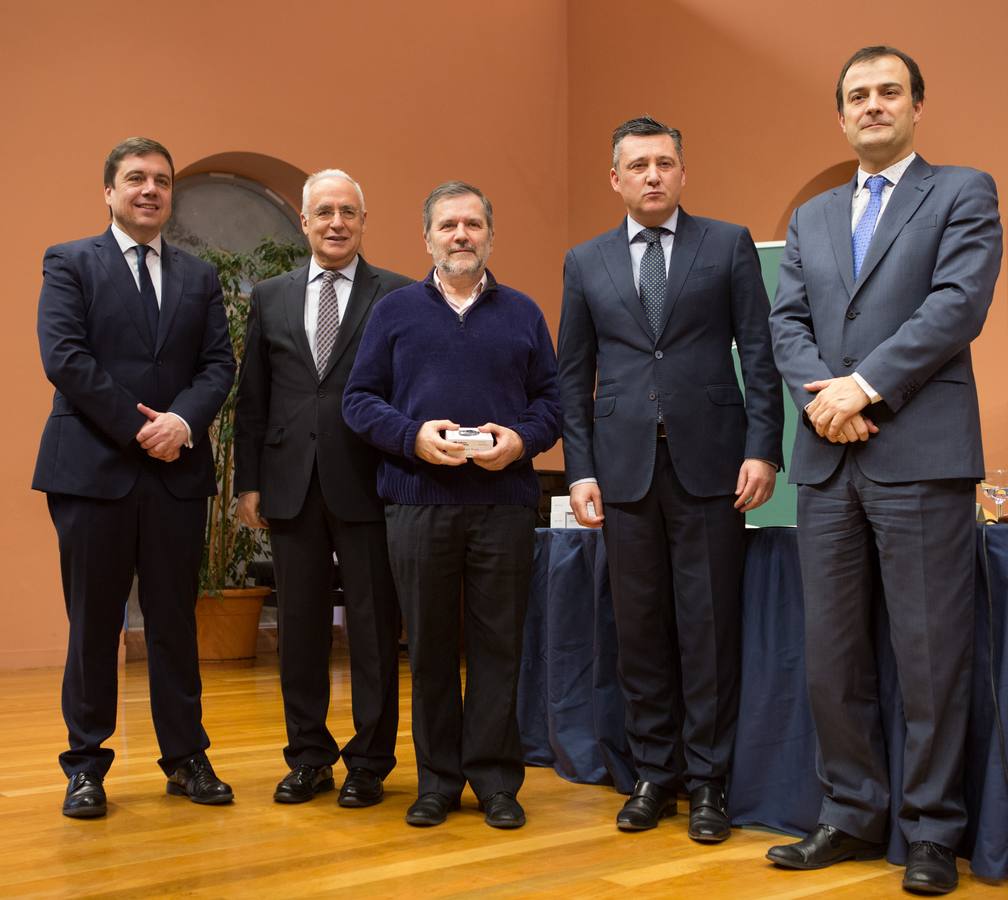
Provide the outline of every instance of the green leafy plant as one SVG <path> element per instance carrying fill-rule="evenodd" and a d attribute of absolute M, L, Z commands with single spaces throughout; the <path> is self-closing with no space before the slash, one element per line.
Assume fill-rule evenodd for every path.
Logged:
<path fill-rule="evenodd" d="M 266 553 L 268 538 L 265 531 L 241 526 L 236 516 L 233 480 L 234 461 L 233 452 L 237 381 L 208 432 L 214 453 L 218 494 L 210 499 L 199 585 L 201 593 L 217 594 L 225 588 L 246 587 L 248 565 Z M 222 287 L 230 337 L 239 366 L 244 349 L 251 290 L 255 283 L 291 270 L 305 254 L 305 246 L 295 243 L 282 243 L 267 237 L 249 252 L 232 252 L 210 247 L 202 247 L 197 254 L 216 267 Z"/>

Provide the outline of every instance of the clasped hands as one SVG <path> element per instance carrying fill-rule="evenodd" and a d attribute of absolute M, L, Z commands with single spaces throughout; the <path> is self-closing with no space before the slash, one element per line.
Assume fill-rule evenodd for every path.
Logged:
<path fill-rule="evenodd" d="M 869 397 L 851 376 L 844 376 L 803 384 L 804 388 L 816 396 L 805 408 L 805 413 L 818 435 L 834 443 L 844 443 L 868 440 L 871 435 L 877 434 L 879 430 L 872 420 L 860 413 L 870 402 Z"/>
<path fill-rule="evenodd" d="M 418 458 L 435 465 L 457 466 L 466 464 L 470 459 L 478 466 L 491 471 L 501 470 L 522 456 L 525 448 L 522 438 L 513 430 L 489 421 L 477 429 L 481 432 L 493 434 L 496 445 L 488 450 L 474 450 L 471 457 L 466 457 L 464 446 L 447 440 L 440 435 L 443 430 L 459 430 L 460 425 L 449 420 L 430 420 L 423 423 L 417 433 L 415 444 L 415 453 Z"/>
<path fill-rule="evenodd" d="M 170 413 L 156 411 L 139 402 L 136 407 L 148 420 L 137 433 L 136 440 L 151 457 L 166 462 L 171 462 L 179 458 L 181 448 L 189 439 L 187 427 L 179 417 Z"/>

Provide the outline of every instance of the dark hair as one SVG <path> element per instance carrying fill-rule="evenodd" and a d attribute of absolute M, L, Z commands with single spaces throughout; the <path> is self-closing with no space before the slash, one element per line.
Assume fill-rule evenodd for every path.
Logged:
<path fill-rule="evenodd" d="M 482 203 L 489 231 L 493 233 L 493 209 L 490 201 L 479 188 L 462 181 L 455 180 L 446 182 L 434 188 L 424 201 L 423 210 L 423 235 L 429 234 L 432 222 L 432 213 L 434 205 L 440 200 L 448 197 L 461 196 L 471 194 L 479 198 Z"/>
<path fill-rule="evenodd" d="M 617 168 L 618 164 L 620 144 L 624 138 L 631 135 L 636 136 L 667 135 L 671 137 L 681 162 L 683 161 L 682 138 L 681 132 L 646 115 L 625 121 L 615 129 L 612 136 L 613 168 Z"/>
<path fill-rule="evenodd" d="M 907 54 L 891 46 L 877 45 L 862 48 L 855 52 L 844 65 L 837 80 L 836 93 L 837 111 L 843 113 L 843 81 L 848 71 L 853 65 L 886 56 L 893 56 L 899 58 L 906 66 L 909 72 L 910 78 L 911 97 L 914 104 L 921 103 L 924 99 L 925 86 L 923 77 L 917 63 Z"/>
<path fill-rule="evenodd" d="M 125 157 L 131 155 L 144 156 L 156 153 L 162 155 L 167 161 L 171 170 L 173 182 L 175 173 L 172 157 L 166 148 L 158 142 L 152 139 L 141 137 L 131 137 L 124 140 L 114 147 L 105 160 L 104 169 L 104 187 L 113 187 L 116 174 L 120 164 Z"/>

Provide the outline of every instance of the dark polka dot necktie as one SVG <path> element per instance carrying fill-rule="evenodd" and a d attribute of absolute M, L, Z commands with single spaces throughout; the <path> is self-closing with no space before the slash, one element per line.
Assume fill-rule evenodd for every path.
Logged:
<path fill-rule="evenodd" d="M 634 239 L 646 241 L 647 245 L 641 261 L 639 276 L 639 293 L 642 305 L 654 336 L 658 336 L 667 283 L 664 252 L 661 243 L 662 236 L 668 232 L 667 228 L 648 228 L 640 231 Z"/>

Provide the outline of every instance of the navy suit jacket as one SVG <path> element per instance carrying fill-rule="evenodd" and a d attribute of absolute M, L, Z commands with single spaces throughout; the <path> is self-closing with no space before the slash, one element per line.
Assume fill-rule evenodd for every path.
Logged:
<path fill-rule="evenodd" d="M 954 478 L 980 479 L 984 472 L 977 396 L 969 344 L 980 332 L 990 305 L 1003 251 L 995 184 L 988 174 L 962 167 L 936 167 L 917 156 L 894 189 L 879 221 L 857 281 L 853 276 L 851 209 L 856 180 L 817 196 L 797 209 L 791 218 L 771 324 L 776 362 L 800 411 L 813 397 L 802 384 L 858 372 L 884 399 L 863 412 L 879 426 L 879 433 L 852 447 L 862 471 L 872 480 L 889 483 Z M 797 432 L 790 473 L 792 483 L 819 484 L 835 471 L 847 447 L 819 437 L 805 416 Z"/>
<path fill-rule="evenodd" d="M 365 327 L 375 303 L 390 291 L 413 282 L 411 278 L 370 266 L 360 256 L 348 304 L 325 370 L 319 378 L 304 327 L 304 310 L 308 265 L 260 283 L 253 289 L 246 343 L 238 389 L 235 454 L 236 462 L 235 492 L 260 491 L 260 510 L 263 517 L 292 518 L 301 510 L 315 464 L 327 507 L 339 518 L 349 521 L 384 521 L 384 506 L 377 493 L 376 482 L 380 453 L 345 426 L 342 413 L 343 392 Z"/>
<path fill-rule="evenodd" d="M 56 389 L 51 413 L 43 431 L 32 487 L 41 491 L 107 499 L 121 498 L 131 490 L 143 465 L 157 472 L 172 495 L 187 500 L 216 493 L 212 451 L 205 434 L 232 386 L 235 368 L 217 272 L 208 263 L 162 242 L 162 301 L 157 335 L 151 335 L 129 265 L 110 229 L 101 235 L 51 247 L 45 252 L 38 318 L 38 334 L 44 371 Z M 139 401 L 156 410 L 178 413 L 192 428 L 193 449 L 182 448 L 180 458 L 168 464 L 152 458 L 135 442 L 136 434 L 147 420 L 136 408 Z"/>
<path fill-rule="evenodd" d="M 755 248 L 747 228 L 680 212 L 669 267 L 667 289 L 659 335 L 655 340 L 634 285 L 625 218 L 617 228 L 570 250 L 565 259 L 563 304 L 559 334 L 559 381 L 564 411 L 564 451 L 568 483 L 590 476 L 598 480 L 604 502 L 630 502 L 640 499 L 651 486 L 655 436 L 659 397 L 676 475 L 687 491 L 697 497 L 733 494 L 743 458 L 760 458 L 780 466 L 783 420 L 781 383 L 773 364 L 767 320 L 769 305 Z M 745 397 L 738 387 L 731 352 L 733 339 L 738 347 L 745 388 Z"/>

